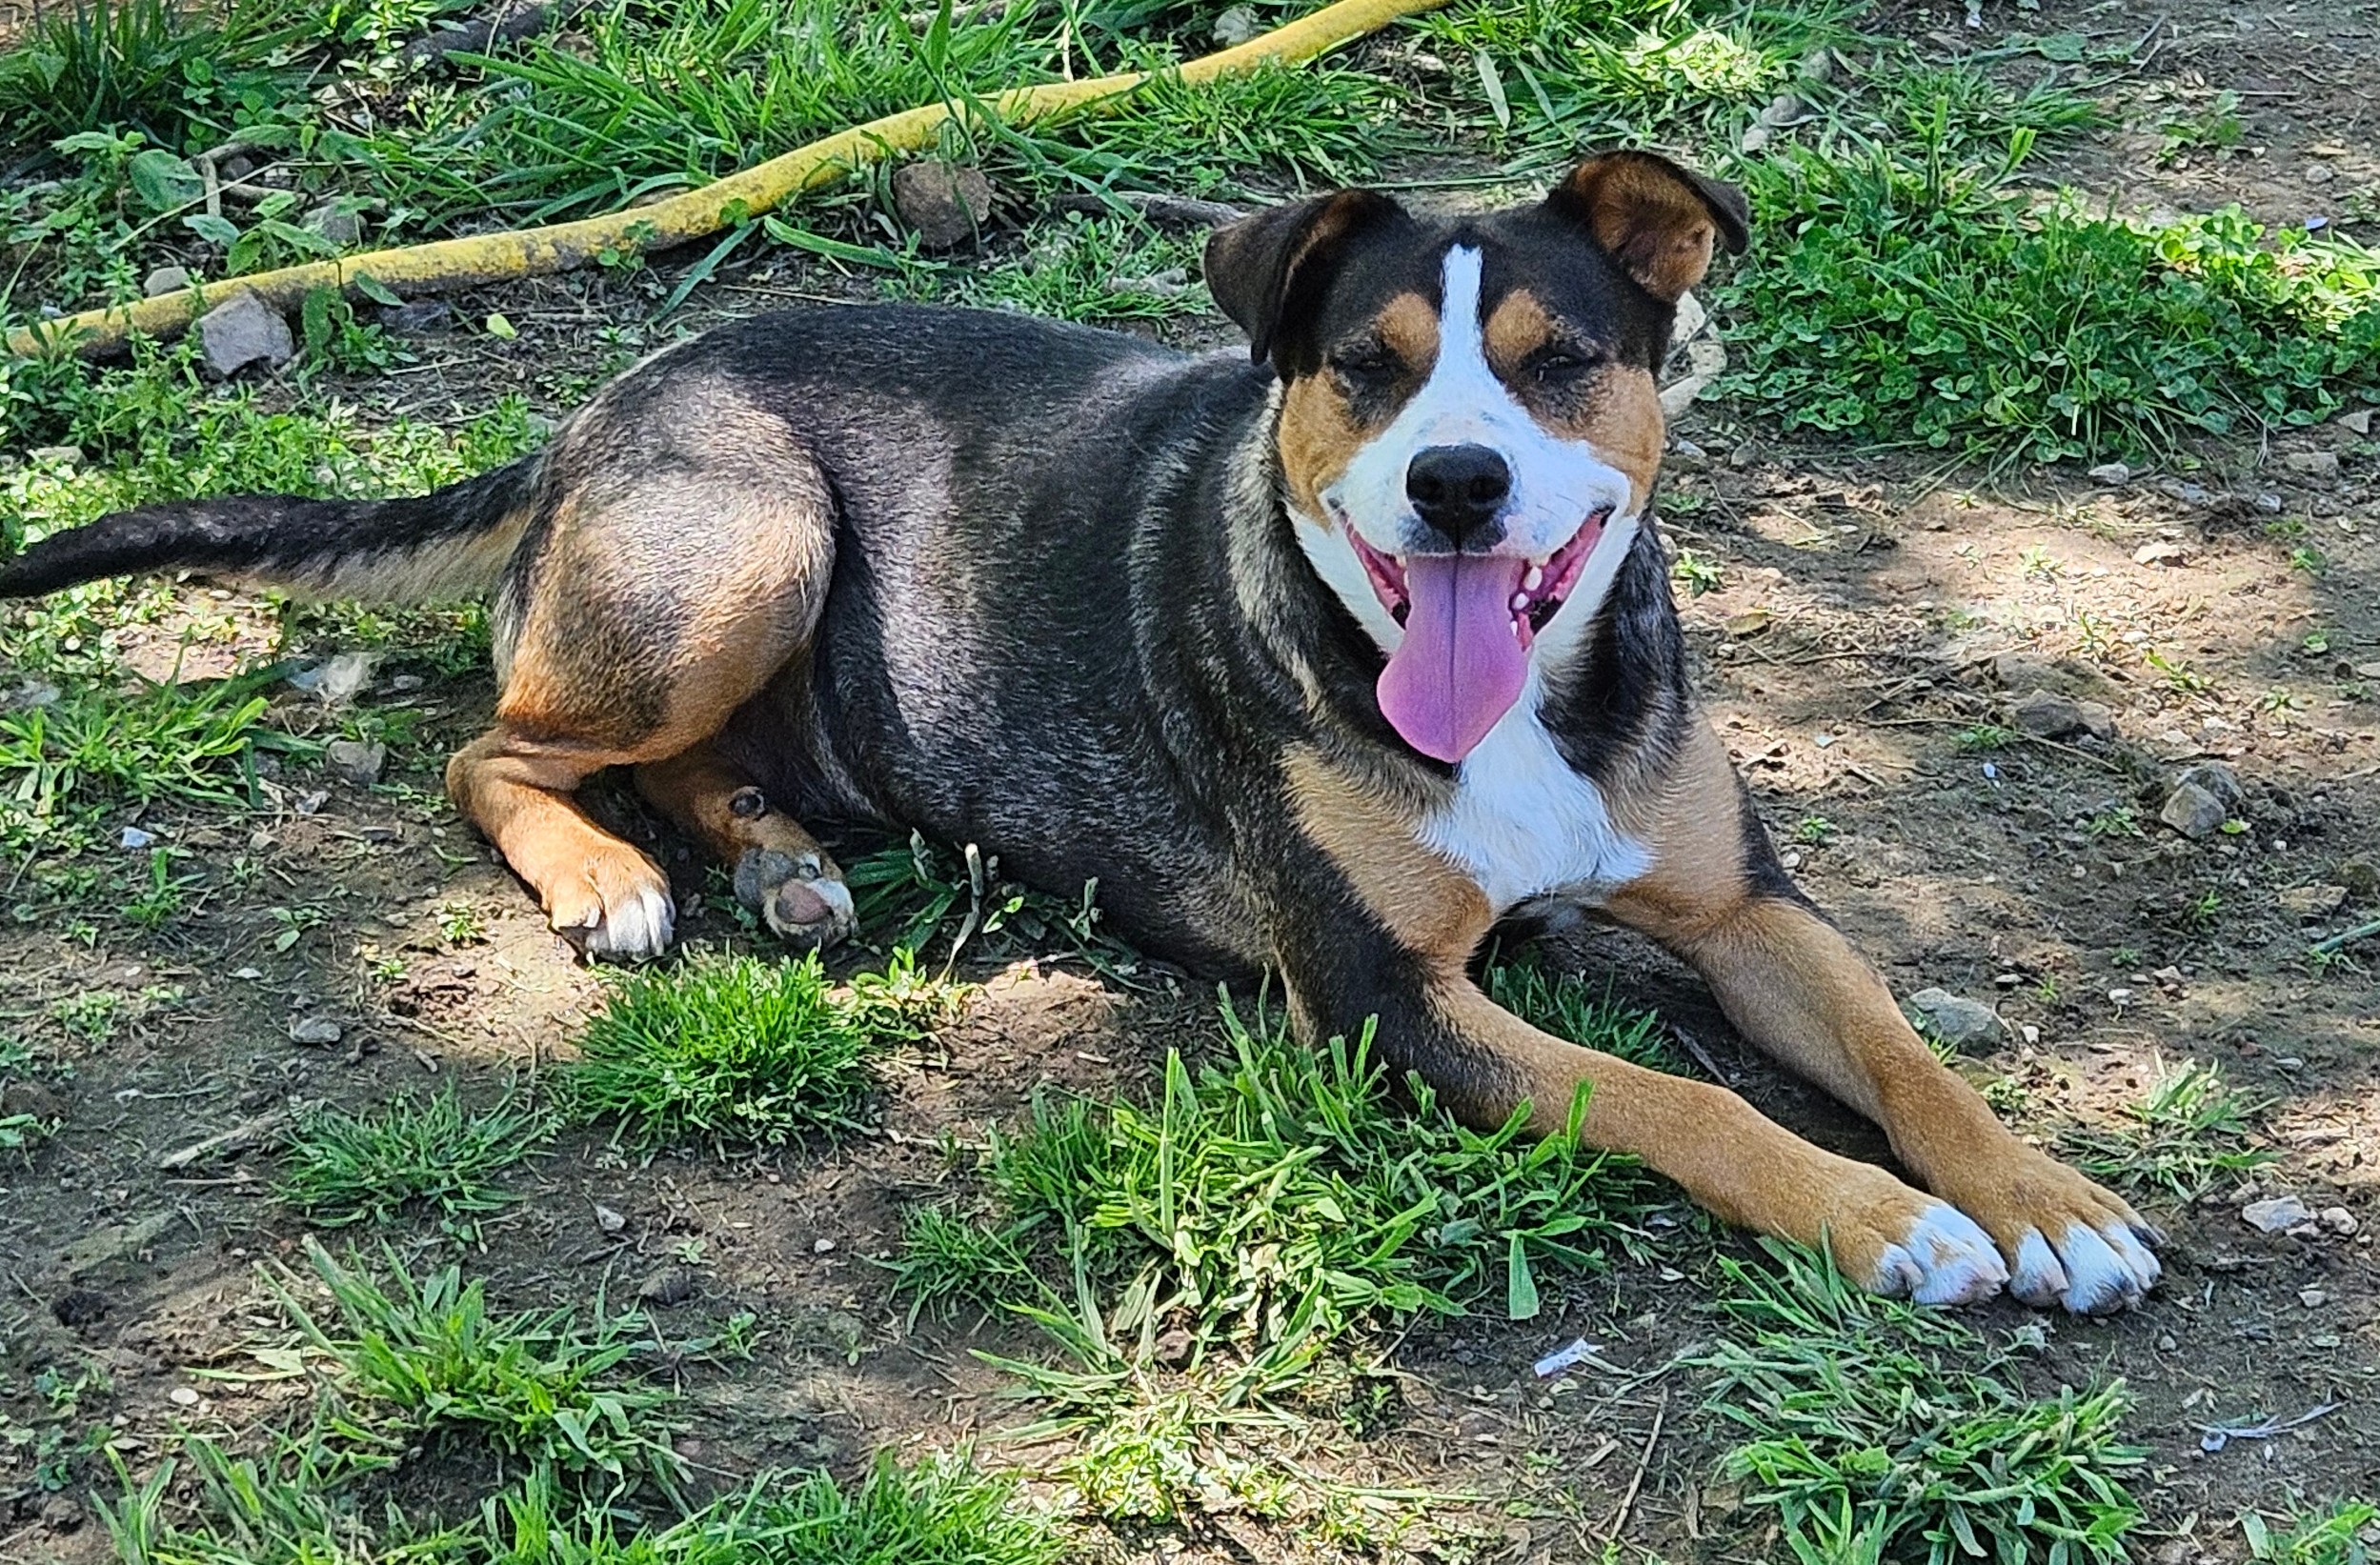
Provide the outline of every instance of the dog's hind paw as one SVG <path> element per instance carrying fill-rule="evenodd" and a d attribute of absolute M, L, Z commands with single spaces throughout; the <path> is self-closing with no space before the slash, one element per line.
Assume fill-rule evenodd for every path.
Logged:
<path fill-rule="evenodd" d="M 746 851 L 736 865 L 734 883 L 739 902 L 761 917 L 772 931 L 795 949 L 824 949 L 850 935 L 856 928 L 856 912 L 852 896 L 837 866 L 814 852 L 795 854 L 770 848 Z"/>
<path fill-rule="evenodd" d="M 1926 1305 L 1956 1305 L 1976 1302 L 1996 1295 L 2009 1279 L 2008 1269 L 1989 1234 L 1978 1223 L 1951 1205 L 1937 1201 L 1926 1208 L 1899 1242 L 1886 1247 L 1867 1286 L 1874 1292 L 1892 1296 L 1906 1296 Z"/>
<path fill-rule="evenodd" d="M 665 953 L 673 941 L 676 908 L 665 877 L 642 856 L 631 853 L 624 865 L 598 864 L 580 882 L 549 893 L 549 916 L 555 930 L 589 958 L 632 963 L 650 961 Z"/>

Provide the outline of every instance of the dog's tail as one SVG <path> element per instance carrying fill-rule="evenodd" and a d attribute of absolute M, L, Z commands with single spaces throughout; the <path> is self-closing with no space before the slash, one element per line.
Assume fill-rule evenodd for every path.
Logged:
<path fill-rule="evenodd" d="M 238 584 L 280 587 L 311 596 L 416 602 L 478 595 L 498 582 L 528 523 L 538 457 L 534 456 L 420 497 L 374 500 L 325 500 L 281 495 L 242 496 L 156 504 L 121 512 L 41 540 L 0 567 L 0 599 L 37 596 L 88 581 L 130 573 L 188 569 Z"/>

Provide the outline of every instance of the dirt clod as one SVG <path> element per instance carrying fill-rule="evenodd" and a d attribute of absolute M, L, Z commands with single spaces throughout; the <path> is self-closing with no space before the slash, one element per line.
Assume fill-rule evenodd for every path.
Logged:
<path fill-rule="evenodd" d="M 105 1318 L 112 1307 L 112 1301 L 105 1294 L 88 1288 L 71 1288 L 60 1294 L 51 1302 L 51 1314 L 62 1325 L 71 1329 L 78 1329 L 97 1323 Z"/>
<path fill-rule="evenodd" d="M 341 739 L 325 746 L 323 764 L 329 774 L 359 787 L 372 787 L 378 783 L 385 769 L 388 756 L 387 747 L 381 743 Z"/>
<path fill-rule="evenodd" d="M 316 1015 L 294 1018 L 289 1026 L 289 1035 L 292 1042 L 308 1047 L 325 1047 L 338 1043 L 345 1033 L 342 1025 L 328 1017 Z"/>
<path fill-rule="evenodd" d="M 893 176 L 894 201 L 902 220 L 915 231 L 922 247 L 931 250 L 949 250 L 971 241 L 990 216 L 996 190 L 989 179 L 979 169 L 931 159 L 903 164 Z"/>
<path fill-rule="evenodd" d="M 671 1267 L 648 1275 L 639 1285 L 636 1296 L 641 1303 L 662 1307 L 676 1306 L 696 1297 L 700 1292 L 700 1278 L 690 1268 Z"/>
<path fill-rule="evenodd" d="M 2284 1234 L 2314 1222 L 2314 1214 L 2295 1195 L 2265 1198 L 2249 1203 L 2242 1209 L 2241 1217 L 2247 1224 L 2266 1234 Z"/>

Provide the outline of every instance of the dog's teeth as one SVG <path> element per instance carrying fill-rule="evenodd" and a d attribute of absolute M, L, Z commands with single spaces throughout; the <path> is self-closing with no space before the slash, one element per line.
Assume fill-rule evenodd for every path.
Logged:
<path fill-rule="evenodd" d="M 1533 592 L 1542 586 L 1544 575 L 1543 568 L 1539 565 L 1532 565 L 1523 579 L 1523 586 L 1526 591 Z"/>
<path fill-rule="evenodd" d="M 1510 608 L 1516 614 L 1524 612 L 1529 606 L 1529 598 L 1526 592 L 1516 592 L 1510 602 Z"/>

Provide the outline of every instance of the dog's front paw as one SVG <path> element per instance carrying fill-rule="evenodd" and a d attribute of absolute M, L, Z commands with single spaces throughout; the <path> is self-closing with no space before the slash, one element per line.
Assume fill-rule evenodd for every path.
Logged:
<path fill-rule="evenodd" d="M 760 916 L 773 932 L 796 949 L 824 949 L 850 935 L 857 926 L 854 901 L 838 868 L 817 853 L 789 853 L 776 849 L 755 848 L 744 853 L 735 872 L 735 889 L 740 903 Z"/>
<path fill-rule="evenodd" d="M 1863 1172 L 1862 1190 L 1847 1194 L 1826 1224 L 1826 1245 L 1838 1269 L 1847 1278 L 1875 1293 L 1929 1305 L 1957 1305 L 1978 1302 L 1999 1294 L 2010 1274 L 2001 1252 L 1986 1230 L 1959 1209 L 1907 1186 L 1880 1170 L 1853 1164 Z"/>
<path fill-rule="evenodd" d="M 2009 1293 L 2023 1302 L 2039 1307 L 2061 1306 L 2078 1314 L 2108 1314 L 2134 1306 L 2152 1289 L 2163 1270 L 2152 1249 L 2162 1236 L 2119 1197 L 2075 1171 L 2012 1138 L 1996 1157 L 1961 1166 L 1950 1177 L 1934 1181 L 1936 1188 L 1988 1231 L 2010 1266 Z"/>

